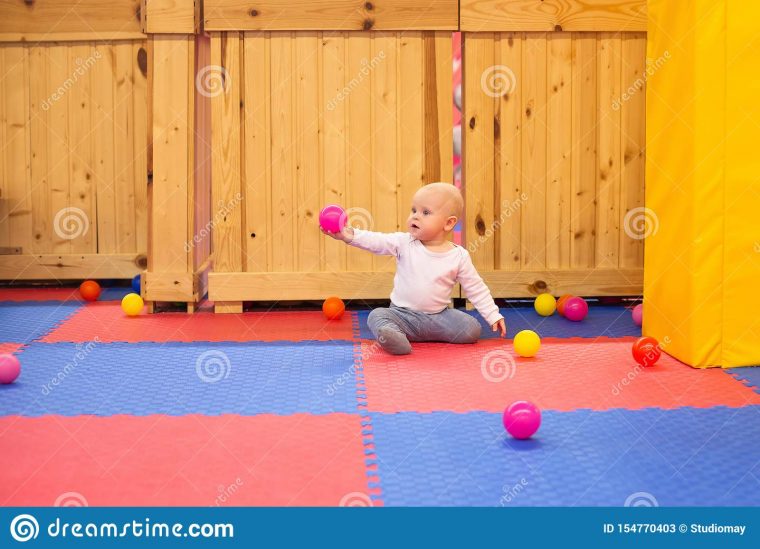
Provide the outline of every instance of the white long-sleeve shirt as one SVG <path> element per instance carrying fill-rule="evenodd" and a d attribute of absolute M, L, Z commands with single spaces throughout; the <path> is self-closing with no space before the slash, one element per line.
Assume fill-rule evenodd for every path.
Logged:
<path fill-rule="evenodd" d="M 427 249 L 422 242 L 403 232 L 389 233 L 374 232 L 353 228 L 354 236 L 350 245 L 381 255 L 392 255 L 396 257 L 397 268 L 394 279 L 394 286 L 390 298 L 395 305 L 430 314 L 439 313 L 449 305 L 451 293 L 455 283 L 459 282 L 467 297 L 490 326 L 502 318 L 489 290 L 476 270 L 466 249 L 456 244 L 453 249 L 443 252 L 434 252 Z"/>

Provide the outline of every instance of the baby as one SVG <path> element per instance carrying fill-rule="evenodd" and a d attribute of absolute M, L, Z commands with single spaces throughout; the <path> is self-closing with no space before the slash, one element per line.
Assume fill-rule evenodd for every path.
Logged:
<path fill-rule="evenodd" d="M 384 350 L 395 355 L 409 354 L 411 350 L 410 342 L 434 341 L 453 343 L 475 343 L 481 332 L 480 323 L 473 317 L 461 311 L 448 307 L 453 286 L 458 281 L 468 297 L 492 329 L 504 337 L 506 333 L 505 323 L 487 287 L 477 272 L 466 250 L 450 241 L 448 237 L 462 214 L 463 200 L 461 193 L 453 184 L 433 183 L 422 187 L 414 195 L 410 214 L 407 220 L 408 232 L 382 233 L 344 227 L 340 233 L 322 232 L 334 238 L 379 255 L 395 255 L 397 264 L 390 308 L 378 308 L 369 313 L 368 326 Z"/>

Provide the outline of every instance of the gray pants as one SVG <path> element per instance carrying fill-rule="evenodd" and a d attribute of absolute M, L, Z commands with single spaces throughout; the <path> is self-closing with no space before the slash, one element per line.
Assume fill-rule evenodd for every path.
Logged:
<path fill-rule="evenodd" d="M 479 339 L 482 327 L 478 320 L 462 311 L 456 309 L 448 308 L 439 313 L 433 314 L 428 314 L 401 307 L 391 304 L 391 308 L 378 308 L 371 311 L 368 318 L 368 325 L 381 347 L 388 352 L 396 355 L 409 354 L 411 350 L 410 341 L 418 342 L 429 341 L 453 343 L 474 343 Z"/>

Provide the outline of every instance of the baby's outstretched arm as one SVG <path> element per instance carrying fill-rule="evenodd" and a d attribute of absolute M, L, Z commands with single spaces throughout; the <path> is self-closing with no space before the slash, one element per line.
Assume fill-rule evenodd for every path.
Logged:
<path fill-rule="evenodd" d="M 341 232 L 335 233 L 329 232 L 321 229 L 323 233 L 338 240 L 341 240 L 351 245 L 371 252 L 380 255 L 393 255 L 398 256 L 398 250 L 404 240 L 409 238 L 408 233 L 397 232 L 393 233 L 384 233 L 352 228 L 345 225 Z"/>
<path fill-rule="evenodd" d="M 463 255 L 457 279 L 469 300 L 473 304 L 480 314 L 494 331 L 498 330 L 501 338 L 506 336 L 506 328 L 504 319 L 494 301 L 488 288 L 476 270 L 466 250 Z"/>

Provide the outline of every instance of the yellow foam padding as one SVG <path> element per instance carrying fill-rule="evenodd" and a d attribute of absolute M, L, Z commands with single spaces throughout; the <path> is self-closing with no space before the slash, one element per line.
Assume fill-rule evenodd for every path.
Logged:
<path fill-rule="evenodd" d="M 646 212 L 650 222 L 645 247 L 643 333 L 657 338 L 669 354 L 694 367 L 728 367 L 760 365 L 760 66 L 758 52 L 760 48 L 760 3 L 741 0 L 652 0 L 648 2 L 647 78 Z"/>

